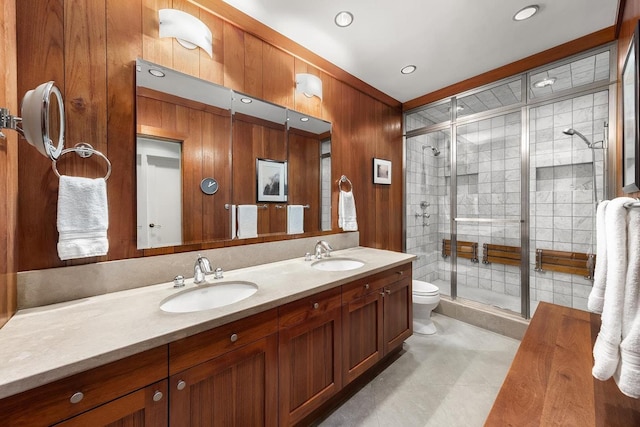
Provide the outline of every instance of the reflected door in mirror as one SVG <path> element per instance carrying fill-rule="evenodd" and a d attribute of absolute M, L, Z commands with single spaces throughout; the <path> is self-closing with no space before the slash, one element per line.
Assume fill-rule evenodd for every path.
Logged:
<path fill-rule="evenodd" d="M 182 245 L 182 197 L 181 144 L 177 142 L 173 142 L 138 136 L 137 141 L 137 228 L 138 232 L 137 241 L 138 249 L 178 245 Z"/>

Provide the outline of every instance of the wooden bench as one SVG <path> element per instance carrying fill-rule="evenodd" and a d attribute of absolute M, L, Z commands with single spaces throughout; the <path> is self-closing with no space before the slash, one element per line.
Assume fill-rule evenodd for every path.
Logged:
<path fill-rule="evenodd" d="M 478 257 L 478 242 L 458 241 L 456 242 L 457 252 L 457 257 L 460 258 L 468 259 L 475 263 L 479 262 Z M 448 239 L 443 239 L 442 244 L 442 257 L 445 258 L 451 255 L 451 241 Z"/>
<path fill-rule="evenodd" d="M 521 254 L 521 248 L 514 246 L 498 245 L 485 243 L 483 246 L 483 258 L 482 260 L 483 264 L 495 263 L 518 266 L 520 265 Z"/>
<path fill-rule="evenodd" d="M 588 279 L 592 279 L 594 274 L 596 258 L 594 254 L 590 254 L 542 249 L 536 249 L 536 264 L 535 271 L 552 271 L 578 275 L 584 276 Z"/>
<path fill-rule="evenodd" d="M 547 303 L 541 302 L 527 330 L 484 426 L 640 426 L 640 399 L 633 399 L 622 394 L 612 379 L 605 382 L 594 379 L 591 373 L 593 363 L 592 348 L 600 328 L 600 316 L 592 313 Z"/>

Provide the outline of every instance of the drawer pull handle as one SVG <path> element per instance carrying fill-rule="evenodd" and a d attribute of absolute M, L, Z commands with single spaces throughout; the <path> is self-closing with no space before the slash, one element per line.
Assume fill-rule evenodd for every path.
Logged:
<path fill-rule="evenodd" d="M 387 294 L 391 294 L 391 290 L 389 289 L 385 289 L 385 291 Z"/>
<path fill-rule="evenodd" d="M 76 392 L 71 396 L 70 401 L 73 404 L 79 403 L 83 398 L 84 396 L 82 392 Z"/>
<path fill-rule="evenodd" d="M 179 380 L 177 384 L 177 389 L 179 390 L 183 390 L 186 386 L 186 382 L 182 380 Z"/>
<path fill-rule="evenodd" d="M 313 304 L 313 309 L 318 309 L 319 307 L 319 302 L 318 304 L 317 302 Z"/>
<path fill-rule="evenodd" d="M 397 271 L 397 274 L 402 275 L 405 273 L 402 271 Z"/>
<path fill-rule="evenodd" d="M 385 294 L 382 290 L 381 292 L 378 293 L 383 297 L 385 296 Z"/>
<path fill-rule="evenodd" d="M 365 284 L 364 288 L 368 290 L 370 287 L 371 286 L 367 283 L 368 284 Z"/>
<path fill-rule="evenodd" d="M 163 397 L 163 393 L 160 391 L 156 391 L 153 396 L 153 401 L 155 402 L 159 402 Z"/>
<path fill-rule="evenodd" d="M 230 340 L 233 344 L 234 343 L 238 340 L 238 335 L 235 333 L 230 336 Z"/>

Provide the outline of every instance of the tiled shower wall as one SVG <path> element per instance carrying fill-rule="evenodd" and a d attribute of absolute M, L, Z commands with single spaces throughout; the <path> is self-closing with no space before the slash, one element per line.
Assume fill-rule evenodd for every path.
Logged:
<path fill-rule="evenodd" d="M 595 205 L 593 198 L 592 169 L 592 152 L 580 138 L 563 134 L 563 130 L 570 127 L 582 133 L 591 141 L 602 141 L 604 125 L 609 116 L 609 95 L 607 90 L 530 109 L 531 192 L 530 196 L 531 234 L 531 261 L 535 262 L 535 248 L 588 253 L 595 253 L 595 235 L 594 231 Z M 582 276 L 553 272 L 535 272 L 532 264 L 530 283 L 532 300 L 550 302 L 586 310 L 586 302 L 593 283 Z M 602 149 L 596 149 L 596 184 L 598 188 L 598 199 L 602 199 Z"/>
<path fill-rule="evenodd" d="M 442 266 L 441 243 L 444 237 L 449 238 L 449 193 L 445 176 L 451 173 L 448 168 L 449 156 L 449 140 L 448 132 L 436 132 L 407 139 L 406 188 L 406 216 L 405 220 L 407 237 L 406 242 L 406 251 L 418 256 L 414 264 L 414 278 L 433 282 L 437 279 L 449 280 L 449 265 Z M 437 157 L 430 147 L 437 147 L 440 153 Z M 420 206 L 423 201 L 430 205 L 424 209 Z"/>

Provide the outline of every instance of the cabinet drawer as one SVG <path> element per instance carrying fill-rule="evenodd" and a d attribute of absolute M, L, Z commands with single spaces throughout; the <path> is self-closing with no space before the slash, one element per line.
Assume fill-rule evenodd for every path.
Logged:
<path fill-rule="evenodd" d="M 297 325 L 313 318 L 324 314 L 332 310 L 340 307 L 342 303 L 341 292 L 340 286 L 335 288 L 325 291 L 282 306 L 279 310 L 279 323 L 280 329 L 287 328 Z"/>
<path fill-rule="evenodd" d="M 21 426 L 48 425 L 58 422 L 156 382 L 167 377 L 167 346 L 162 346 L 64 379 L 0 400 L 0 414 L 2 414 L 3 426 Z"/>
<path fill-rule="evenodd" d="M 169 344 L 169 371 L 170 375 L 174 374 L 209 360 L 227 352 L 251 343 L 278 331 L 277 308 L 227 324 Z"/>
<path fill-rule="evenodd" d="M 343 303 L 348 303 L 361 297 L 369 293 L 408 277 L 411 278 L 411 263 L 407 263 L 376 274 L 375 275 L 360 279 L 348 284 L 342 286 L 342 295 Z"/>

